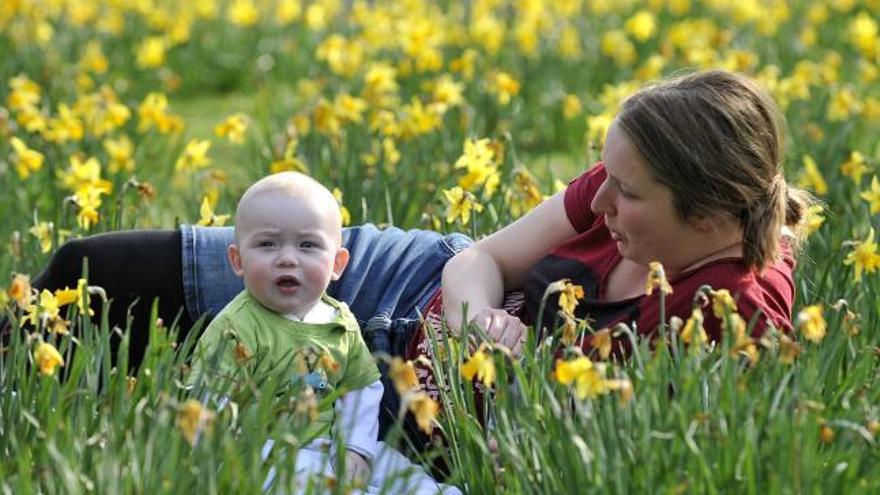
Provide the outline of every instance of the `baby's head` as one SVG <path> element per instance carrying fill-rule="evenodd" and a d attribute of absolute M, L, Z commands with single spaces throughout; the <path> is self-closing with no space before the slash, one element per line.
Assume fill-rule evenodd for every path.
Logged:
<path fill-rule="evenodd" d="M 303 317 L 322 296 L 330 282 L 339 278 L 349 259 L 348 251 L 342 245 L 340 212 L 336 200 L 328 190 L 315 180 L 297 172 L 282 172 L 261 179 L 248 188 L 238 203 L 235 219 L 235 241 L 228 249 L 228 258 L 236 274 L 244 279 L 245 286 L 258 301 L 268 308 L 279 313 Z"/>

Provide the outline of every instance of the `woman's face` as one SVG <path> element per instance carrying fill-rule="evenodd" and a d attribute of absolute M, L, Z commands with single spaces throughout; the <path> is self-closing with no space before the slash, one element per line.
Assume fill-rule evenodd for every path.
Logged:
<path fill-rule="evenodd" d="M 606 224 L 622 256 L 643 265 L 655 260 L 662 262 L 668 274 L 675 273 L 693 263 L 695 254 L 700 251 L 701 235 L 691 223 L 682 221 L 674 210 L 672 193 L 667 187 L 654 179 L 637 151 L 616 121 L 609 128 L 602 154 L 607 173 L 607 177 L 594 198 L 590 208 L 595 214 L 604 216 Z"/>

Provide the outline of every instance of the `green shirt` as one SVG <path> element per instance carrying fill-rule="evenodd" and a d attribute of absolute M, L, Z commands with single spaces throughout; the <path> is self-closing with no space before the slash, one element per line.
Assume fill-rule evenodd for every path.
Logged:
<path fill-rule="evenodd" d="M 210 383 L 224 383 L 226 379 L 241 375 L 242 367 L 247 366 L 256 382 L 268 374 L 284 373 L 283 379 L 290 385 L 302 380 L 320 394 L 338 390 L 343 393 L 365 387 L 378 380 L 380 375 L 373 358 L 362 337 L 356 319 L 345 304 L 324 295 L 321 300 L 336 310 L 334 320 L 327 323 L 307 323 L 290 320 L 260 304 L 246 289 L 235 297 L 211 322 L 197 343 L 192 363 L 191 377 L 195 379 L 204 371 Z M 320 413 L 315 431 L 333 422 L 333 408 Z M 230 339 L 214 368 L 206 368 L 223 339 Z M 338 366 L 325 366 L 320 358 L 328 354 Z"/>

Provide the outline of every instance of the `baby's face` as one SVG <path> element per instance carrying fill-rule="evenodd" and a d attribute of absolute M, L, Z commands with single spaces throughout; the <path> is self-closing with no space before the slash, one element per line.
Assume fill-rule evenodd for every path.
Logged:
<path fill-rule="evenodd" d="M 229 251 L 230 261 L 236 273 L 244 278 L 245 286 L 263 305 L 279 313 L 303 317 L 321 297 L 331 280 L 337 279 L 348 261 L 348 253 L 340 245 L 338 211 L 328 210 L 328 206 L 335 207 L 306 195 L 293 197 L 284 193 L 269 191 L 253 197 L 244 212 L 240 212 L 237 220 L 238 244 L 231 246 Z"/>

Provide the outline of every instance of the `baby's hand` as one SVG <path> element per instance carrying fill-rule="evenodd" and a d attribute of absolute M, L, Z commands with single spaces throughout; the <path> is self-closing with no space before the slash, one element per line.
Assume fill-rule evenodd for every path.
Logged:
<path fill-rule="evenodd" d="M 371 469 L 369 462 L 362 455 L 350 450 L 346 450 L 345 457 L 346 481 L 357 485 L 364 486 L 370 481 Z"/>

